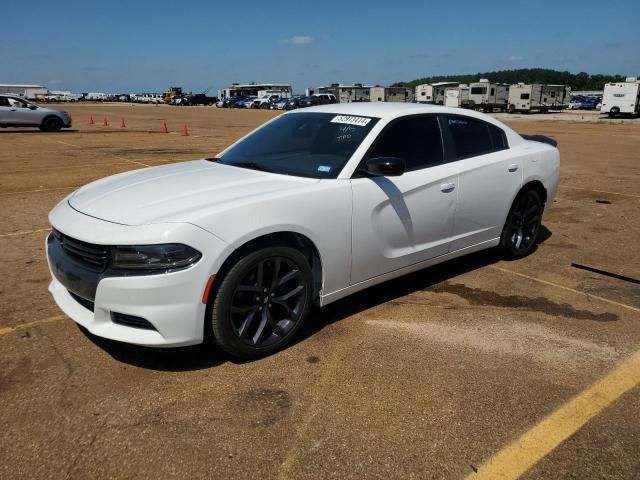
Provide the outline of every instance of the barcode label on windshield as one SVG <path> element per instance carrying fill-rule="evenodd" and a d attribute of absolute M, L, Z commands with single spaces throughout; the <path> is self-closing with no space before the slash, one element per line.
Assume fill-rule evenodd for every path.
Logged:
<path fill-rule="evenodd" d="M 358 126 L 365 126 L 372 120 L 369 118 L 354 116 L 338 115 L 331 120 L 332 123 L 337 123 L 353 125 Z"/>

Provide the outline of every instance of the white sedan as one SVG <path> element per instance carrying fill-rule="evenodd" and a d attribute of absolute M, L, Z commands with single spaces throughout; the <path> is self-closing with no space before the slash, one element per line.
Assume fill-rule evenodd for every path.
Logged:
<path fill-rule="evenodd" d="M 211 336 L 221 348 L 236 356 L 247 358 L 268 354 L 290 343 L 314 304 L 323 306 L 370 286 L 472 252 L 498 246 L 510 258 L 524 257 L 535 249 L 543 213 L 552 204 L 558 184 L 559 154 L 552 141 L 544 137 L 523 138 L 501 122 L 479 112 L 426 105 L 390 103 L 357 103 L 320 106 L 289 112 L 271 120 L 212 158 L 126 172 L 91 183 L 72 193 L 52 210 L 49 217 L 53 230 L 45 242 L 52 279 L 49 290 L 64 313 L 95 335 L 140 345 L 166 347 L 196 344 Z"/>

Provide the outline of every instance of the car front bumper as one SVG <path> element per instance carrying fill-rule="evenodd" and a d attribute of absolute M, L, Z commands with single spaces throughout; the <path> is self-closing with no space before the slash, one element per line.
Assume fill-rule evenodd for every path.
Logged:
<path fill-rule="evenodd" d="M 52 281 L 49 286 L 49 291 L 57 304 L 70 318 L 96 336 L 133 344 L 156 347 L 177 347 L 197 344 L 203 342 L 206 304 L 202 300 L 209 278 L 215 273 L 230 250 L 230 246 L 210 233 L 189 224 L 158 224 L 142 226 L 125 226 L 99 220 L 74 211 L 65 201 L 53 210 L 50 219 L 55 228 L 70 237 L 86 242 L 108 245 L 167 243 L 185 243 L 199 250 L 203 256 L 196 264 L 186 269 L 168 273 L 125 276 L 116 274 L 108 269 L 100 273 L 89 271 L 60 249 L 49 235 L 45 244 Z M 119 320 L 132 318 L 145 321 L 142 328 Z"/>

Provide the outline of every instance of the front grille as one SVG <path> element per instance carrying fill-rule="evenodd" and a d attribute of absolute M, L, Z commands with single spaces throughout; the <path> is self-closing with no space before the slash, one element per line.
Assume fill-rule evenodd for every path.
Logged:
<path fill-rule="evenodd" d="M 125 314 L 116 312 L 111 312 L 111 318 L 114 323 L 126 326 L 143 329 L 155 330 L 152 324 L 145 319 L 140 317 Z"/>
<path fill-rule="evenodd" d="M 73 299 L 85 308 L 93 312 L 94 310 L 94 302 L 86 299 L 77 295 L 70 291 L 69 292 L 69 293 Z"/>
<path fill-rule="evenodd" d="M 98 272 L 105 271 L 109 257 L 109 246 L 93 244 L 74 239 L 54 229 L 53 234 L 56 239 L 60 244 L 64 252 L 71 258 L 90 270 Z"/>

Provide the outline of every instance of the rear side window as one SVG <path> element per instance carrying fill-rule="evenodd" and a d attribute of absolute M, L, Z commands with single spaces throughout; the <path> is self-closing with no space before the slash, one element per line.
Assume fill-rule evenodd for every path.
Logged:
<path fill-rule="evenodd" d="M 7 97 L 4 97 L 0 96 L 0 106 L 7 107 L 11 106 L 10 105 L 8 100 Z"/>
<path fill-rule="evenodd" d="M 446 122 L 448 127 L 455 152 L 456 158 L 460 159 L 480 155 L 507 148 L 506 136 L 501 129 L 483 121 L 466 117 L 452 116 L 445 116 Z"/>
<path fill-rule="evenodd" d="M 502 150 L 508 148 L 508 146 L 505 133 L 502 129 L 497 127 L 493 125 L 487 124 L 491 138 L 493 149 L 495 151 Z"/>
<path fill-rule="evenodd" d="M 442 139 L 437 116 L 425 116 L 423 117 L 410 117 L 398 120 L 384 130 L 370 154 L 370 158 L 387 156 L 404 158 L 407 171 L 425 168 L 437 164 L 442 163 L 444 158 L 442 144 Z"/>

